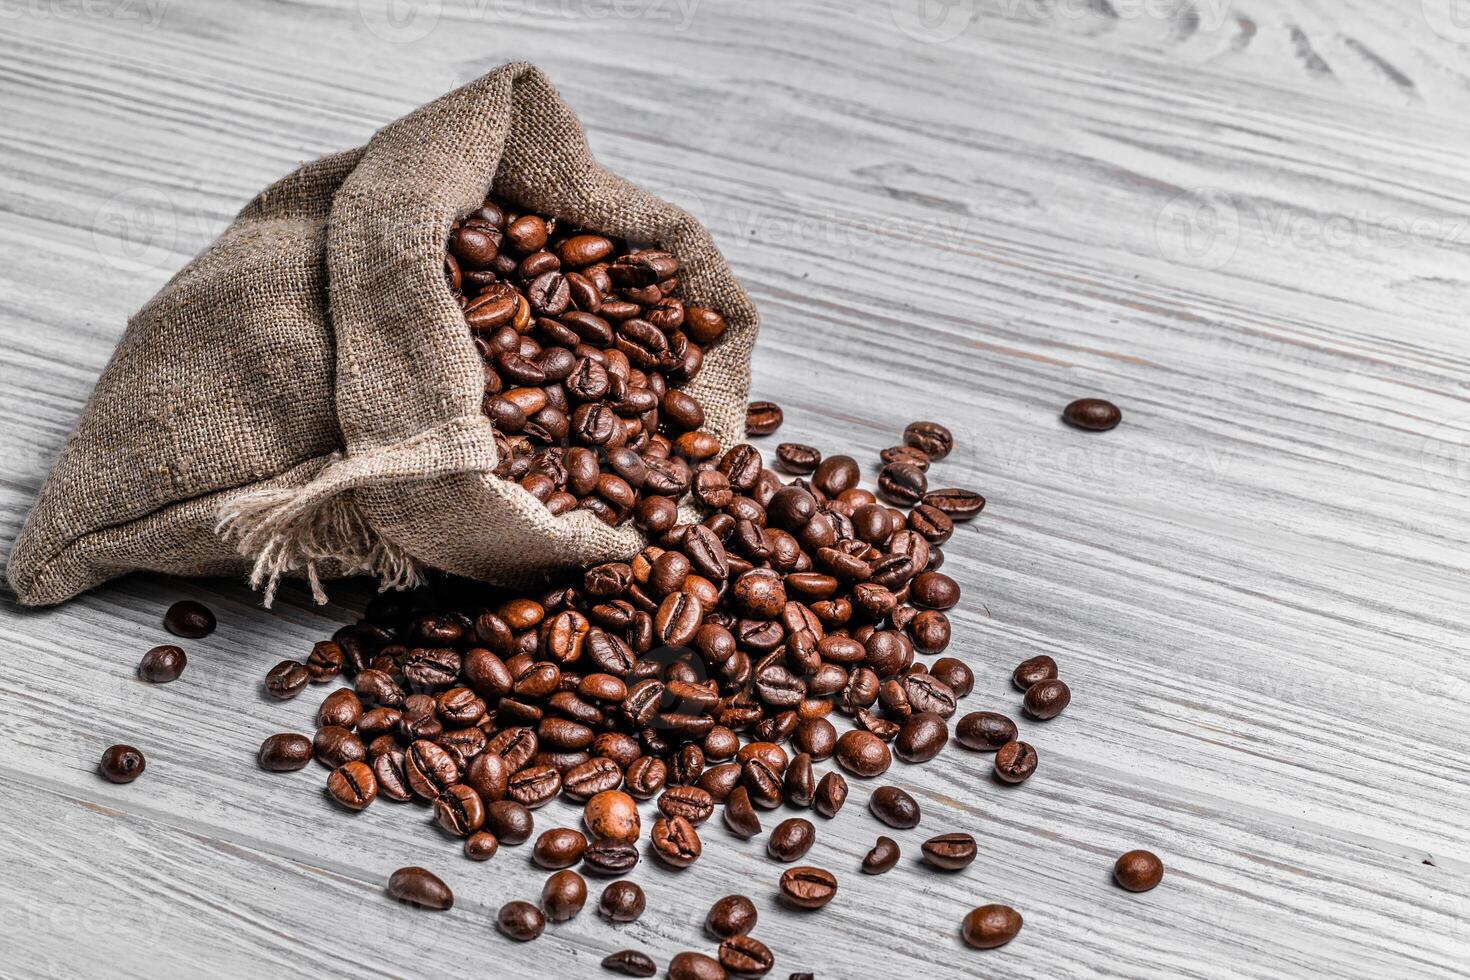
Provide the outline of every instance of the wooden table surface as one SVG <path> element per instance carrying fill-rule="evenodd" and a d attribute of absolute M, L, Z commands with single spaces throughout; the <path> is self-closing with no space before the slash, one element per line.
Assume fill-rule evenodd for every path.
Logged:
<path fill-rule="evenodd" d="M 871 460 L 915 417 L 948 422 L 962 447 L 936 471 L 987 494 L 990 507 L 947 548 L 948 569 L 966 589 L 953 648 L 978 679 L 965 708 L 1019 712 L 1008 671 L 1028 655 L 1054 655 L 1075 696 L 1062 718 L 1022 726 L 1042 757 L 1036 778 L 1012 790 L 987 778 L 988 758 L 949 748 L 935 763 L 891 772 L 926 808 L 922 827 L 896 834 L 909 857 L 884 878 L 861 877 L 856 866 L 878 832 L 862 783 L 809 857 L 841 875 L 839 899 L 816 915 L 780 909 L 762 839 L 739 842 L 711 823 L 702 861 L 682 874 L 642 865 L 651 911 L 637 924 L 612 928 L 589 912 L 522 947 L 493 932 L 494 909 L 540 890 L 524 846 L 474 866 L 415 809 L 381 805 L 346 819 L 321 795 L 321 769 L 273 777 L 252 761 L 264 735 L 310 728 L 313 703 L 266 701 L 259 677 L 350 618 L 369 590 L 338 586 L 323 609 L 293 585 L 270 613 L 241 584 L 130 577 L 51 611 L 3 610 L 0 977 L 585 976 L 613 949 L 712 949 L 697 926 L 714 896 L 751 893 L 778 969 L 834 977 L 1453 977 L 1470 969 L 1470 603 L 1470 346 L 1464 316 L 1470 301 L 1470 26 L 1450 0 L 898 0 L 444 0 L 412 10 L 375 0 L 28 0 L 0 5 L 0 454 L 0 542 L 6 550 L 128 316 L 220 231 L 255 191 L 304 160 L 364 141 L 378 125 L 507 59 L 542 65 L 583 118 L 600 160 L 704 219 L 764 314 L 753 392 L 786 406 L 784 437 Z M 179 683 L 152 688 L 132 672 L 179 596 L 207 601 L 221 618 Z M 407 863 L 438 869 L 459 896 L 447 915 L 405 911 L 382 894 L 388 872 Z M 956 937 L 962 913 L 987 901 L 1015 905 L 1027 926 L 1003 951 L 968 951 Z M 958 876 L 929 873 L 912 861 L 920 839 L 951 828 L 978 835 L 981 858 Z M 1156 850 L 1169 868 L 1162 888 L 1136 897 L 1110 884 L 1112 859 L 1134 846 Z M 1105 436 L 1065 429 L 1058 410 L 1085 393 L 1118 401 L 1126 422 Z M 95 775 L 101 749 L 121 740 L 149 754 L 145 778 L 118 788 Z M 576 819 L 560 802 L 537 815 L 540 828 Z"/>

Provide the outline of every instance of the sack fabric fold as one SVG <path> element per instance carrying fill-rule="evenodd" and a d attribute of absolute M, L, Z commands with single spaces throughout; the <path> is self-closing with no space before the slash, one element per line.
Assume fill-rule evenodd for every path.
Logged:
<path fill-rule="evenodd" d="M 181 575 L 247 575 L 270 596 L 281 576 L 305 576 L 321 602 L 323 579 L 352 574 L 376 575 L 384 587 L 414 586 L 430 568 L 501 584 L 533 583 L 555 569 L 628 557 L 644 543 L 631 524 L 613 529 L 585 510 L 554 516 L 518 484 L 493 475 L 498 458 L 491 423 L 481 412 L 484 372 L 460 309 L 443 280 L 443 259 L 450 226 L 491 191 L 522 206 L 602 233 L 664 248 L 680 258 L 680 298 L 721 311 L 729 325 L 686 390 L 704 403 L 707 428 L 726 446 L 742 439 L 757 314 L 702 226 L 689 215 L 601 168 L 591 157 L 577 119 L 539 69 L 510 63 L 383 128 L 364 147 L 314 161 L 262 192 L 209 248 L 175 276 L 129 323 L 11 552 L 7 575 L 22 605 L 53 605 L 129 570 L 150 570 Z"/>

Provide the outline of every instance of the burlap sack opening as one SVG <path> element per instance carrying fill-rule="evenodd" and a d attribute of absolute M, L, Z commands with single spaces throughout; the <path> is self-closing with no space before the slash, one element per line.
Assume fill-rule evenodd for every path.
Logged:
<path fill-rule="evenodd" d="M 443 250 L 453 220 L 478 206 L 488 189 L 537 211 L 632 241 L 657 243 L 681 258 L 681 297 L 724 312 L 730 326 L 687 389 L 705 405 L 708 429 L 727 445 L 742 438 L 757 314 L 703 228 L 690 216 L 599 167 L 590 157 L 577 119 L 538 69 L 519 62 L 504 66 L 380 130 L 365 147 L 310 163 L 256 197 L 208 250 L 194 260 L 131 320 L 12 551 L 7 572 L 21 604 L 56 604 L 121 573 L 144 569 L 183 575 L 247 574 L 270 594 L 281 575 L 305 575 L 322 602 L 321 579 L 360 572 L 377 576 L 385 587 L 413 585 L 429 567 L 506 585 L 533 580 L 556 568 L 626 557 L 643 545 L 635 528 L 610 528 L 586 511 L 555 517 L 519 485 L 498 478 L 492 428 L 480 411 L 484 374 L 461 313 L 442 279 Z"/>

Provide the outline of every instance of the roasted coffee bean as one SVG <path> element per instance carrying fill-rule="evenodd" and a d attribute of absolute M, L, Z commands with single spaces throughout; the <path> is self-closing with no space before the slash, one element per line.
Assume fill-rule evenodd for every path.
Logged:
<path fill-rule="evenodd" d="M 780 407 L 772 401 L 756 401 L 749 403 L 747 410 L 746 425 L 746 434 L 754 436 L 762 436 L 770 434 L 780 427 L 784 419 L 784 415 Z"/>
<path fill-rule="evenodd" d="M 919 534 L 932 545 L 944 544 L 953 534 L 953 522 L 951 517 L 941 509 L 922 502 L 910 512 L 906 523 L 909 528 Z"/>
<path fill-rule="evenodd" d="M 626 793 L 614 789 L 600 792 L 590 798 L 583 809 L 583 820 L 594 840 L 602 839 L 624 841 L 636 841 L 640 833 L 640 817 L 635 800 Z M 607 763 L 611 760 L 599 760 Z"/>
<path fill-rule="evenodd" d="M 762 759 L 753 757 L 747 759 L 742 765 L 741 778 L 742 784 L 747 790 L 752 803 L 762 809 L 773 809 L 779 806 L 783 799 L 781 776 Z"/>
<path fill-rule="evenodd" d="M 822 455 L 816 447 L 795 443 L 781 443 L 776 450 L 777 464 L 785 471 L 789 473 L 804 475 L 813 473 L 822 460 Z"/>
<path fill-rule="evenodd" d="M 750 933 L 755 926 L 758 918 L 757 909 L 750 899 L 742 895 L 728 895 L 714 902 L 706 915 L 705 928 L 710 935 L 721 940 Z"/>
<path fill-rule="evenodd" d="M 336 768 L 329 776 L 327 782 L 327 792 L 341 806 L 350 810 L 362 810 L 376 798 L 377 792 L 376 780 L 372 770 L 365 763 L 358 761 L 350 761 Z"/>
<path fill-rule="evenodd" d="M 790 905 L 802 909 L 818 909 L 829 903 L 835 895 L 838 885 L 837 879 L 829 871 L 809 866 L 799 866 L 785 870 L 780 879 L 780 889 L 782 896 Z"/>
<path fill-rule="evenodd" d="M 432 910 L 447 910 L 453 907 L 453 895 L 448 885 L 433 873 L 421 867 L 405 867 L 394 871 L 390 876 L 387 888 L 388 894 L 397 901 Z"/>
<path fill-rule="evenodd" d="M 447 833 L 463 837 L 478 831 L 484 822 L 485 816 L 484 804 L 476 791 L 467 785 L 460 783 L 449 786 L 434 802 L 436 820 Z"/>
<path fill-rule="evenodd" d="M 271 697 L 281 700 L 285 700 L 296 697 L 307 685 L 311 677 L 305 665 L 296 661 L 286 660 L 275 665 L 267 674 L 265 680 L 265 690 Z"/>
<path fill-rule="evenodd" d="M 833 771 L 827 773 L 818 781 L 813 799 L 813 807 L 819 815 L 830 819 L 838 813 L 845 802 L 849 792 L 846 780 L 840 773 Z"/>
<path fill-rule="evenodd" d="M 637 848 L 631 841 L 615 840 L 597 840 L 589 845 L 582 858 L 584 868 L 591 873 L 602 876 L 616 876 L 628 873 L 637 865 L 640 859 Z"/>
<path fill-rule="evenodd" d="M 927 481 L 924 471 L 911 463 L 896 462 L 886 464 L 880 472 L 878 480 L 879 491 L 886 498 L 896 503 L 911 506 L 923 499 L 927 491 Z"/>
<path fill-rule="evenodd" d="M 1082 398 L 1069 403 L 1063 411 L 1062 417 L 1065 422 L 1075 428 L 1092 431 L 1106 431 L 1114 428 L 1121 422 L 1121 411 L 1117 406 L 1106 400 L 1095 398 Z"/>
<path fill-rule="evenodd" d="M 723 802 L 723 819 L 728 829 L 739 838 L 748 839 L 760 833 L 761 825 L 745 786 L 740 785 L 729 791 Z"/>
<path fill-rule="evenodd" d="M 810 806 L 814 800 L 816 782 L 812 765 L 812 757 L 806 753 L 799 753 L 789 763 L 783 775 L 783 790 L 786 801 L 791 804 L 802 807 Z"/>
<path fill-rule="evenodd" d="M 485 828 L 494 834 L 501 843 L 512 846 L 518 845 L 525 842 L 533 833 L 534 819 L 529 809 L 512 800 L 501 800 L 487 804 Z"/>
<path fill-rule="evenodd" d="M 674 786 L 665 790 L 658 800 L 658 808 L 666 817 L 681 816 L 694 825 L 702 824 L 713 814 L 714 800 L 707 791 L 697 786 Z"/>
<path fill-rule="evenodd" d="M 494 834 L 483 830 L 471 834 L 466 838 L 463 848 L 465 856 L 471 860 L 482 862 L 491 859 L 498 849 L 498 841 Z"/>
<path fill-rule="evenodd" d="M 640 800 L 652 799 L 662 791 L 667 779 L 667 766 L 664 761 L 655 757 L 645 755 L 640 757 L 628 766 L 625 777 L 625 788 L 629 794 Z"/>
<path fill-rule="evenodd" d="M 458 766 L 447 750 L 432 742 L 423 739 L 412 742 L 405 751 L 404 769 L 407 780 L 414 793 L 424 800 L 433 801 L 451 785 L 459 781 Z M 319 746 L 318 755 L 322 754 Z"/>
<path fill-rule="evenodd" d="M 949 688 L 956 698 L 967 696 L 971 693 L 974 683 L 973 673 L 968 666 L 956 658 L 944 657 L 933 662 L 930 666 L 930 674 Z"/>
<path fill-rule="evenodd" d="M 803 818 L 790 818 L 783 821 L 773 829 L 768 840 L 767 850 L 770 857 L 777 861 L 786 862 L 797 860 L 807 852 L 815 841 L 815 827 L 811 822 Z"/>
<path fill-rule="evenodd" d="M 930 491 L 922 497 L 922 504 L 943 513 L 952 520 L 970 520 L 983 511 L 987 500 L 981 494 L 960 488 L 943 488 Z"/>
<path fill-rule="evenodd" d="M 930 456 L 920 448 L 907 445 L 901 445 L 884 449 L 880 453 L 880 461 L 885 464 L 899 462 L 913 465 L 924 471 L 928 470 L 932 461 Z"/>
<path fill-rule="evenodd" d="M 856 486 L 860 480 L 861 472 L 856 460 L 846 455 L 837 455 L 824 458 L 814 471 L 812 483 L 830 498 L 840 496 L 843 492 Z"/>
<path fill-rule="evenodd" d="M 1046 655 L 1039 655 L 1023 661 L 1014 668 L 1012 678 L 1015 687 L 1024 692 L 1033 685 L 1042 681 L 1058 678 L 1058 668 L 1054 659 Z"/>
<path fill-rule="evenodd" d="M 644 953 L 634 950 L 622 950 L 609 955 L 600 962 L 603 969 L 626 976 L 644 978 L 656 976 L 657 968 L 653 960 Z"/>
<path fill-rule="evenodd" d="M 531 903 L 517 900 L 506 903 L 500 909 L 497 915 L 497 927 L 502 934 L 516 942 L 527 942 L 538 938 L 545 929 L 545 918 L 541 910 Z"/>
<path fill-rule="evenodd" d="M 324 683 L 340 675 L 345 665 L 345 654 L 339 645 L 333 641 L 321 641 L 315 644 L 305 664 L 311 683 Z"/>
<path fill-rule="evenodd" d="M 482 800 L 488 804 L 505 798 L 507 794 L 511 770 L 503 757 L 493 752 L 484 751 L 472 758 L 466 769 L 463 780 L 479 794 Z"/>
<path fill-rule="evenodd" d="M 874 846 L 865 856 L 862 862 L 862 869 L 865 874 L 875 875 L 885 873 L 896 865 L 900 857 L 900 849 L 896 842 L 885 836 L 879 836 Z"/>
<path fill-rule="evenodd" d="M 799 722 L 792 736 L 793 743 L 799 751 L 809 754 L 813 760 L 820 761 L 827 759 L 834 753 L 837 740 L 836 729 L 828 719 L 818 717 Z"/>
<path fill-rule="evenodd" d="M 1009 906 L 993 904 L 975 908 L 966 915 L 961 925 L 961 935 L 965 943 L 977 949 L 990 949 L 1002 946 L 1014 939 L 1023 926 L 1022 917 Z"/>
<path fill-rule="evenodd" d="M 747 935 L 728 938 L 721 943 L 718 950 L 719 963 L 730 973 L 742 977 L 760 977 L 769 972 L 774 963 L 774 957 L 768 947 L 752 937 Z"/>
<path fill-rule="evenodd" d="M 622 923 L 636 921 L 643 914 L 646 904 L 645 894 L 638 884 L 626 881 L 615 881 L 606 886 L 602 891 L 599 902 L 599 911 L 603 917 L 613 922 Z"/>
<path fill-rule="evenodd" d="M 366 760 L 366 747 L 358 736 L 343 728 L 335 726 L 327 726 L 317 730 L 313 739 L 313 749 L 315 758 L 324 765 L 334 769 L 348 762 Z"/>
<path fill-rule="evenodd" d="M 650 837 L 653 853 L 663 862 L 673 868 L 687 868 L 699 858 L 702 852 L 702 843 L 693 825 L 682 816 L 658 818 L 651 827 Z"/>
<path fill-rule="evenodd" d="M 343 688 L 331 692 L 318 708 L 316 723 L 319 727 L 336 726 L 348 729 L 356 728 L 363 715 L 361 703 L 353 691 Z"/>
<path fill-rule="evenodd" d="M 875 817 L 888 826 L 897 829 L 909 829 L 918 825 L 921 818 L 920 807 L 911 795 L 899 788 L 890 785 L 877 788 L 870 797 L 869 808 Z"/>
<path fill-rule="evenodd" d="M 532 859 L 538 866 L 551 870 L 571 867 L 581 860 L 588 846 L 588 841 L 584 835 L 572 828 L 553 828 L 542 833 L 533 846 Z"/>
<path fill-rule="evenodd" d="M 921 847 L 924 860 L 932 866 L 944 870 L 959 870 L 969 865 L 977 855 L 977 846 L 974 838 L 968 834 L 955 832 L 939 835 L 926 840 Z"/>
<path fill-rule="evenodd" d="M 511 776 L 508 785 L 508 794 L 510 798 L 529 808 L 534 809 L 551 801 L 560 791 L 562 783 L 561 777 L 556 769 L 548 765 L 537 765 L 523 769 Z"/>
<path fill-rule="evenodd" d="M 99 766 L 99 771 L 103 777 L 113 783 L 124 784 L 132 782 L 142 774 L 146 766 L 146 761 L 142 752 L 135 748 L 124 744 L 117 744 L 110 747 L 104 751 Z"/>
<path fill-rule="evenodd" d="M 303 735 L 288 733 L 284 733 L 271 736 L 264 740 L 258 752 L 258 762 L 261 768 L 273 772 L 297 771 L 307 766 L 313 758 L 312 740 Z"/>
<path fill-rule="evenodd" d="M 181 675 L 187 664 L 187 657 L 182 648 L 172 645 L 162 645 L 150 649 L 141 660 L 137 671 L 140 678 L 151 683 L 167 683 L 177 679 Z"/>
<path fill-rule="evenodd" d="M 900 759 L 910 763 L 925 763 L 937 756 L 949 739 L 948 727 L 941 715 L 928 711 L 914 713 L 903 724 L 894 742 L 893 751 Z"/>
<path fill-rule="evenodd" d="M 371 765 L 377 782 L 380 795 L 397 802 L 403 802 L 411 800 L 414 794 L 408 782 L 405 761 L 405 753 L 400 749 L 393 747 L 373 757 Z"/>
<path fill-rule="evenodd" d="M 1127 852 L 1118 858 L 1114 866 L 1114 878 L 1121 887 L 1132 892 L 1142 892 L 1151 890 L 1161 882 L 1164 871 L 1163 863 L 1158 856 L 1149 851 L 1140 849 Z"/>
<path fill-rule="evenodd" d="M 191 600 L 182 600 L 169 607 L 164 618 L 164 627 L 172 634 L 183 638 L 194 639 L 205 637 L 214 631 L 216 624 L 215 616 L 212 611 L 201 603 Z"/>
<path fill-rule="evenodd" d="M 941 572 L 926 571 L 916 576 L 911 584 L 911 601 L 920 606 L 939 610 L 948 609 L 956 605 L 960 597 L 960 589 L 953 579 Z"/>
<path fill-rule="evenodd" d="M 670 962 L 668 969 L 669 980 L 727 980 L 727 973 L 717 960 L 701 953 L 687 951 L 676 954 Z"/>
<path fill-rule="evenodd" d="M 1035 772 L 1038 762 L 1037 754 L 1032 746 L 1023 741 L 1011 741 L 1002 746 L 997 752 L 994 762 L 994 770 L 998 778 L 1005 783 L 1015 784 L 1023 782 Z"/>
<path fill-rule="evenodd" d="M 1070 702 L 1070 690 L 1064 682 L 1058 679 L 1041 680 L 1027 688 L 1023 701 L 1023 709 L 1030 717 L 1041 720 L 1048 720 L 1060 714 Z"/>
<path fill-rule="evenodd" d="M 873 778 L 887 771 L 891 763 L 891 754 L 887 745 L 874 734 L 857 729 L 844 733 L 838 740 L 835 752 L 836 761 L 848 772 L 861 778 Z"/>
<path fill-rule="evenodd" d="M 954 448 L 954 439 L 949 429 L 939 423 L 924 421 L 909 423 L 903 433 L 905 445 L 913 447 L 925 453 L 933 461 L 944 459 Z"/>
<path fill-rule="evenodd" d="M 577 916 L 584 907 L 587 896 L 587 888 L 585 880 L 573 870 L 565 869 L 552 874 L 544 884 L 541 896 L 541 905 L 546 918 L 553 923 L 567 921 Z"/>
<path fill-rule="evenodd" d="M 955 738 L 962 746 L 976 751 L 994 752 L 1017 738 L 1017 728 L 1014 722 L 1002 714 L 986 711 L 976 711 L 962 717 L 956 727 Z"/>

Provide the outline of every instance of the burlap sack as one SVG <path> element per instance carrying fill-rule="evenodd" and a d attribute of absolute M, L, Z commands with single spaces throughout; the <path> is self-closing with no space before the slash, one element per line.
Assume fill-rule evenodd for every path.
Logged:
<path fill-rule="evenodd" d="M 322 578 L 365 572 L 394 587 L 415 584 L 427 567 L 506 584 L 531 580 L 556 567 L 625 558 L 643 544 L 630 524 L 614 530 L 583 510 L 555 517 L 518 485 L 493 476 L 497 456 L 490 423 L 482 415 L 483 371 L 462 316 L 443 279 L 443 255 L 451 222 L 479 205 L 489 188 L 529 208 L 630 240 L 659 244 L 680 257 L 682 298 L 724 312 L 730 326 L 688 389 L 704 403 L 708 428 L 727 446 L 741 438 L 757 315 L 705 231 L 692 217 L 600 168 L 590 157 L 578 121 L 542 74 L 528 64 L 509 64 L 384 128 L 364 147 L 310 163 L 256 197 L 220 238 L 183 270 L 133 318 L 49 477 L 9 559 L 8 576 L 22 604 L 54 604 L 127 571 L 145 569 L 184 575 L 248 574 L 269 589 L 281 575 L 307 575 L 320 602 Z"/>

